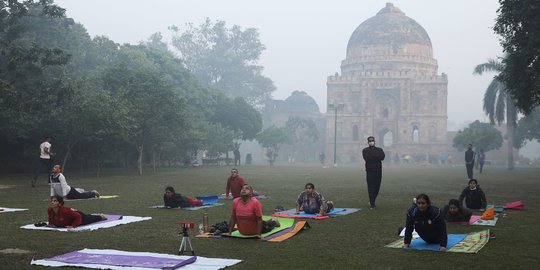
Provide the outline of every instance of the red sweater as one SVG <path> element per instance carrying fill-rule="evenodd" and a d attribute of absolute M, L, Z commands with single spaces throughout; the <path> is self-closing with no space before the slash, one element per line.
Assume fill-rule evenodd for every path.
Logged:
<path fill-rule="evenodd" d="M 240 197 L 240 192 L 242 188 L 242 187 L 245 183 L 244 179 L 240 176 L 239 175 L 234 178 L 230 177 L 229 177 L 227 181 L 226 190 L 226 196 L 228 197 L 230 191 L 234 199 L 235 198 Z"/>
<path fill-rule="evenodd" d="M 82 218 L 80 214 L 70 208 L 63 206 L 59 206 L 58 213 L 55 213 L 51 207 L 48 208 L 48 219 L 49 225 L 53 225 L 57 227 L 65 227 L 70 226 L 75 227 L 79 226 L 82 222 Z"/>

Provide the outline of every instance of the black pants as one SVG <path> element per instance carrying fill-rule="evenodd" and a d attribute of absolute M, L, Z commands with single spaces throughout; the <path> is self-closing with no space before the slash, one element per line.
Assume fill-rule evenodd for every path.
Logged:
<path fill-rule="evenodd" d="M 468 179 L 473 179 L 473 174 L 474 162 L 470 163 L 472 164 L 466 164 L 466 167 Z"/>
<path fill-rule="evenodd" d="M 39 160 L 37 160 L 34 169 L 34 173 L 32 182 L 32 186 L 35 186 L 39 174 L 43 167 L 45 167 L 47 171 L 47 173 L 48 177 L 51 173 L 52 165 L 52 160 L 50 159 L 39 158 Z"/>
<path fill-rule="evenodd" d="M 381 184 L 382 178 L 382 171 L 367 171 L 366 174 L 367 182 L 367 186 L 369 198 L 370 205 L 371 207 L 375 207 L 375 202 L 379 192 Z"/>
<path fill-rule="evenodd" d="M 86 225 L 97 222 L 101 221 L 104 219 L 99 215 L 94 215 L 86 214 L 80 211 L 76 211 L 81 215 L 82 219 L 81 227 L 83 225 Z"/>
<path fill-rule="evenodd" d="M 89 192 L 79 192 L 74 188 L 72 186 L 69 192 L 66 197 L 69 199 L 73 200 L 74 199 L 84 199 L 95 198 L 96 196 L 97 195 L 93 192 L 87 191 Z"/>

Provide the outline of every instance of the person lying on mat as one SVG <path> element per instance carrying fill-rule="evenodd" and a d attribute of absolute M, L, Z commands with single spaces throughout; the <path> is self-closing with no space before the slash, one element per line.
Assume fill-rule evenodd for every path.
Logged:
<path fill-rule="evenodd" d="M 226 198 L 229 198 L 229 192 L 231 193 L 233 198 L 237 198 L 241 196 L 241 191 L 242 187 L 246 184 L 244 179 L 238 173 L 238 169 L 234 167 L 231 171 L 231 176 L 227 179 L 226 190 L 225 192 Z"/>
<path fill-rule="evenodd" d="M 475 179 L 470 179 L 466 188 L 462 192 L 459 198 L 459 202 L 463 202 L 463 199 L 465 199 L 465 206 L 470 209 L 483 211 L 486 209 L 487 203 L 485 195 L 483 191 L 478 184 L 478 181 Z"/>
<path fill-rule="evenodd" d="M 183 208 L 188 207 L 199 206 L 203 204 L 202 200 L 193 199 L 192 197 L 188 196 L 184 196 L 178 193 L 176 193 L 174 188 L 168 185 L 165 189 L 165 193 L 163 197 L 164 203 L 165 208 Z"/>
<path fill-rule="evenodd" d="M 447 222 L 468 222 L 472 216 L 472 212 L 468 209 L 462 206 L 459 200 L 455 199 L 451 199 L 448 204 L 444 208 L 443 207 L 442 214 L 444 218 Z"/>
<path fill-rule="evenodd" d="M 64 205 L 64 201 L 62 196 L 56 195 L 51 198 L 51 202 L 48 211 L 48 226 L 53 227 L 59 227 L 72 228 L 93 223 L 108 219 L 104 214 L 94 215 L 86 214 L 80 211 L 73 210 L 72 208 L 66 207 Z"/>
<path fill-rule="evenodd" d="M 71 187 L 67 184 L 65 176 L 61 173 L 62 169 L 61 165 L 55 165 L 52 170 L 50 177 L 50 194 L 51 198 L 56 195 L 62 196 L 63 198 L 72 199 L 80 199 L 99 198 L 100 194 L 96 190 L 88 191 L 84 191 L 84 190 Z"/>
<path fill-rule="evenodd" d="M 253 189 L 249 184 L 244 184 L 241 189 L 239 198 L 234 199 L 229 224 L 229 230 L 228 234 L 232 233 L 233 229 L 236 224 L 240 233 L 244 235 L 256 235 L 259 239 L 262 234 L 270 231 L 276 227 L 280 226 L 279 221 L 272 219 L 266 221 L 262 220 L 262 205 L 257 199 L 253 197 Z"/>
<path fill-rule="evenodd" d="M 324 196 L 320 193 L 315 190 L 314 184 L 308 182 L 305 186 L 305 191 L 301 192 L 297 199 L 296 205 L 296 209 L 295 213 L 298 214 L 301 210 L 308 214 L 315 214 L 318 216 L 322 216 L 327 213 L 333 210 L 334 206 L 332 201 L 325 201 Z"/>
<path fill-rule="evenodd" d="M 439 208 L 431 205 L 430 198 L 425 194 L 419 194 L 416 198 L 415 204 L 408 209 L 406 220 L 406 224 L 404 242 L 404 247 L 409 247 L 411 243 L 413 230 L 415 230 L 424 241 L 430 244 L 439 244 L 439 251 L 446 251 L 447 241 L 447 235 L 446 224 Z"/>

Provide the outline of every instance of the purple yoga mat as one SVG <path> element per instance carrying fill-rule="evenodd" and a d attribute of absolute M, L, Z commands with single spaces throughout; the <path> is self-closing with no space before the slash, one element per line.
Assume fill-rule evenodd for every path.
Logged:
<path fill-rule="evenodd" d="M 101 254 L 87 253 L 76 251 L 65 254 L 57 256 L 49 259 L 48 260 L 67 263 L 90 264 L 99 264 L 116 266 L 139 267 L 162 269 L 176 269 L 196 261 L 196 255 L 184 260 L 182 259 L 163 258 L 148 256 L 117 255 L 111 254 Z"/>

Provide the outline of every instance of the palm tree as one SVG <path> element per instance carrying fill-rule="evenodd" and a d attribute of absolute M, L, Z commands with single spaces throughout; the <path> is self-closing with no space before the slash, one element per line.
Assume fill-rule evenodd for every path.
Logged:
<path fill-rule="evenodd" d="M 508 169 L 514 169 L 513 153 L 514 129 L 517 119 L 517 111 L 514 100 L 512 98 L 503 82 L 498 79 L 497 75 L 496 75 L 486 90 L 483 102 L 483 108 L 490 120 L 491 124 L 495 124 L 495 121 L 499 125 L 506 120 L 506 134 L 508 150 L 507 153 Z M 501 61 L 492 59 L 488 59 L 488 62 L 476 66 L 474 70 L 473 74 L 481 75 L 485 72 L 495 72 L 500 73 L 504 67 Z"/>

